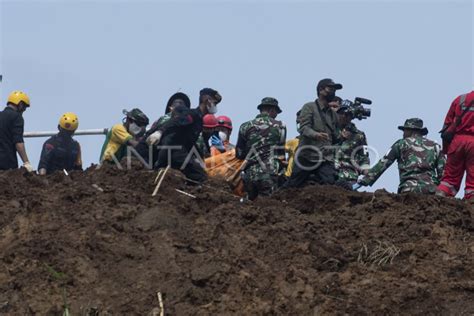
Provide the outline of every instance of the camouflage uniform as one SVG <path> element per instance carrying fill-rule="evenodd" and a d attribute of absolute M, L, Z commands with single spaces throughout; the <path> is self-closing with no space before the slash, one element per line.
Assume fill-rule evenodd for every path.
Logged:
<path fill-rule="evenodd" d="M 393 162 L 397 159 L 399 171 L 400 181 L 398 193 L 415 192 L 415 193 L 434 194 L 439 183 L 442 175 L 445 163 L 445 158 L 441 151 L 440 147 L 437 143 L 422 136 L 427 134 L 427 129 L 419 127 L 424 123 L 419 119 L 409 119 L 401 129 L 420 129 L 423 134 L 398 140 L 391 148 L 391 149 L 376 165 L 369 170 L 368 175 L 361 180 L 359 184 L 366 185 L 372 185 Z"/>
<path fill-rule="evenodd" d="M 285 171 L 280 164 L 285 155 L 284 147 L 286 139 L 286 127 L 282 122 L 272 118 L 266 113 L 260 113 L 255 119 L 242 124 L 239 131 L 238 141 L 236 147 L 236 158 L 243 160 L 247 160 L 242 177 L 248 197 L 252 200 L 258 195 L 269 195 L 277 188 L 279 175 Z M 278 106 L 276 99 L 270 98 L 264 98 L 261 104 L 269 104 L 269 101 Z"/>
<path fill-rule="evenodd" d="M 347 139 L 343 140 L 336 151 L 336 155 L 335 162 L 338 173 L 338 181 L 352 182 L 356 182 L 363 169 L 368 169 L 370 164 L 369 156 L 365 149 L 367 142 L 365 133 L 357 129 L 356 125 L 350 122 L 344 129 L 351 133 L 351 136 Z"/>
<path fill-rule="evenodd" d="M 149 130 L 151 131 L 151 130 L 155 131 L 162 127 L 163 125 L 171 119 L 172 115 L 172 113 L 170 112 L 162 116 L 156 121 L 154 122 Z"/>
<path fill-rule="evenodd" d="M 198 138 L 196 142 L 196 148 L 200 155 L 202 160 L 211 156 L 210 149 L 208 142 L 206 144 L 206 142 L 202 133 L 201 133 Z"/>

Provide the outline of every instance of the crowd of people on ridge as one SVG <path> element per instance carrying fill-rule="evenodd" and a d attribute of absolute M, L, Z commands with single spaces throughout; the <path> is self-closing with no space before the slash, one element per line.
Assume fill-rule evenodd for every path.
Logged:
<path fill-rule="evenodd" d="M 234 190 L 240 181 L 242 189 L 233 191 L 249 200 L 253 200 L 259 196 L 268 196 L 280 190 L 298 188 L 311 183 L 323 185 L 337 185 L 350 190 L 372 185 L 397 160 L 400 179 L 398 193 L 410 192 L 454 197 L 458 193 L 464 173 L 467 173 L 464 199 L 474 198 L 474 91 L 456 97 L 449 108 L 441 132 L 443 147 L 427 138 L 428 131 L 421 118 L 409 118 L 398 128 L 403 131 L 403 137 L 395 142 L 386 155 L 370 168 L 366 135 L 356 127 L 354 121 L 357 115 L 350 103 L 343 102 L 335 93 L 344 87 L 328 78 L 318 82 L 316 90 L 316 99 L 303 105 L 296 113 L 296 122 L 299 135 L 295 138 L 287 140 L 286 126 L 276 118 L 283 111 L 275 97 L 264 97 L 257 106 L 258 115 L 240 126 L 236 145 L 231 144 L 230 139 L 233 129 L 232 120 L 227 116 L 215 116 L 222 97 L 215 89 L 205 88 L 200 91 L 198 107 L 192 109 L 190 97 L 180 92 L 173 94 L 166 105 L 164 114 L 147 128 L 150 122 L 146 114 L 137 108 L 122 111 L 125 119 L 108 130 L 100 155 L 100 164 L 119 164 L 131 152 L 150 168 L 158 169 L 168 167 L 181 170 L 189 183 L 198 184 L 205 182 L 210 174 L 209 170 L 218 159 L 224 162 L 222 169 L 233 165 L 232 177 L 226 179 Z M 0 112 L 0 170 L 18 169 L 18 154 L 23 162 L 23 167 L 29 172 L 34 172 L 26 151 L 23 137 L 24 131 L 23 113 L 30 107 L 30 97 L 22 91 L 14 91 L 9 95 L 6 108 Z M 58 125 L 58 133 L 44 142 L 37 171 L 43 176 L 58 171 L 82 170 L 81 147 L 73 136 L 79 125 L 79 118 L 69 111 L 61 116 Z"/>

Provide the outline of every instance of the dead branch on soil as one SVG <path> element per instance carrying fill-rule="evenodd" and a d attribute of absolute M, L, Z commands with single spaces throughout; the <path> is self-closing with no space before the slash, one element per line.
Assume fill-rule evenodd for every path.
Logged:
<path fill-rule="evenodd" d="M 164 306 L 162 298 L 162 296 L 161 292 L 158 292 L 157 294 L 159 302 L 160 310 L 160 316 L 164 316 Z"/>
<path fill-rule="evenodd" d="M 101 192 L 105 192 L 103 191 L 105 190 L 96 184 L 92 184 L 92 187 Z"/>
<path fill-rule="evenodd" d="M 159 303 L 159 310 L 158 308 L 154 308 L 152 311 L 152 316 L 164 316 L 164 306 L 161 292 L 157 292 L 157 296 Z"/>
<path fill-rule="evenodd" d="M 177 192 L 187 196 L 195 199 L 197 197 L 193 195 L 178 189 L 175 189 L 176 192 L 177 190 Z"/>
<path fill-rule="evenodd" d="M 388 264 L 392 264 L 395 257 L 400 253 L 400 249 L 391 243 L 385 242 L 377 241 L 377 244 L 371 251 L 367 245 L 368 244 L 363 244 L 359 252 L 357 260 L 360 263 L 365 264 L 384 265 Z"/>
<path fill-rule="evenodd" d="M 153 190 L 152 196 L 156 196 L 161 185 L 170 167 L 170 165 L 168 165 L 164 171 L 161 168 L 155 180 L 155 184 L 158 181 L 157 187 L 156 185 L 154 192 Z M 160 177 L 161 175 L 161 179 Z"/>

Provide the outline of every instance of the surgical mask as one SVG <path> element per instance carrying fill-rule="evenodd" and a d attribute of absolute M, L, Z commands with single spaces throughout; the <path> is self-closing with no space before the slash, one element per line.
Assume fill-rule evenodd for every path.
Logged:
<path fill-rule="evenodd" d="M 130 123 L 129 128 L 129 132 L 133 135 L 135 136 L 141 133 L 142 131 L 142 127 L 139 126 L 135 123 Z"/>
<path fill-rule="evenodd" d="M 207 108 L 208 108 L 208 113 L 211 114 L 216 114 L 217 112 L 217 107 L 214 103 L 210 103 Z"/>
<path fill-rule="evenodd" d="M 221 140 L 221 141 L 225 142 L 223 141 L 227 141 L 227 134 L 225 132 L 221 131 L 219 131 L 218 135 Z"/>

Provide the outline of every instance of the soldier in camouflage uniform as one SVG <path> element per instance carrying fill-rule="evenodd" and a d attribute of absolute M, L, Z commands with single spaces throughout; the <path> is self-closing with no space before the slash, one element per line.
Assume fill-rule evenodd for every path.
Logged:
<path fill-rule="evenodd" d="M 366 150 L 367 142 L 365 133 L 359 130 L 352 121 L 355 118 L 351 108 L 346 106 L 337 110 L 341 127 L 341 138 L 342 140 L 336 152 L 335 162 L 338 175 L 338 182 L 348 182 L 352 184 L 356 183 L 360 175 L 362 175 L 363 171 L 369 169 L 370 162 L 368 154 Z"/>
<path fill-rule="evenodd" d="M 372 185 L 393 162 L 397 160 L 399 169 L 400 181 L 398 193 L 404 193 L 411 192 L 427 194 L 434 194 L 442 176 L 445 163 L 445 158 L 441 151 L 440 146 L 435 142 L 423 137 L 428 134 L 428 129 L 423 127 L 423 121 L 418 118 L 407 119 L 404 126 L 398 128 L 404 131 L 404 137 L 396 142 L 388 153 L 373 167 L 369 170 L 367 175 L 358 182 L 362 185 Z"/>
<path fill-rule="evenodd" d="M 286 127 L 282 122 L 275 119 L 281 110 L 276 99 L 269 97 L 263 99 L 261 103 L 258 107 L 260 114 L 256 118 L 241 125 L 239 132 L 236 148 L 236 157 L 241 160 L 246 160 L 243 165 L 243 171 L 242 178 L 248 199 L 253 200 L 259 195 L 271 195 L 273 191 L 277 188 L 279 176 L 285 171 L 281 164 L 285 157 L 284 147 L 286 139 Z"/>
<path fill-rule="evenodd" d="M 203 129 L 197 140 L 195 145 L 201 159 L 203 160 L 211 156 L 211 152 L 210 148 L 209 141 L 211 137 L 215 132 L 218 125 L 217 118 L 212 114 L 206 114 L 203 118 Z"/>

